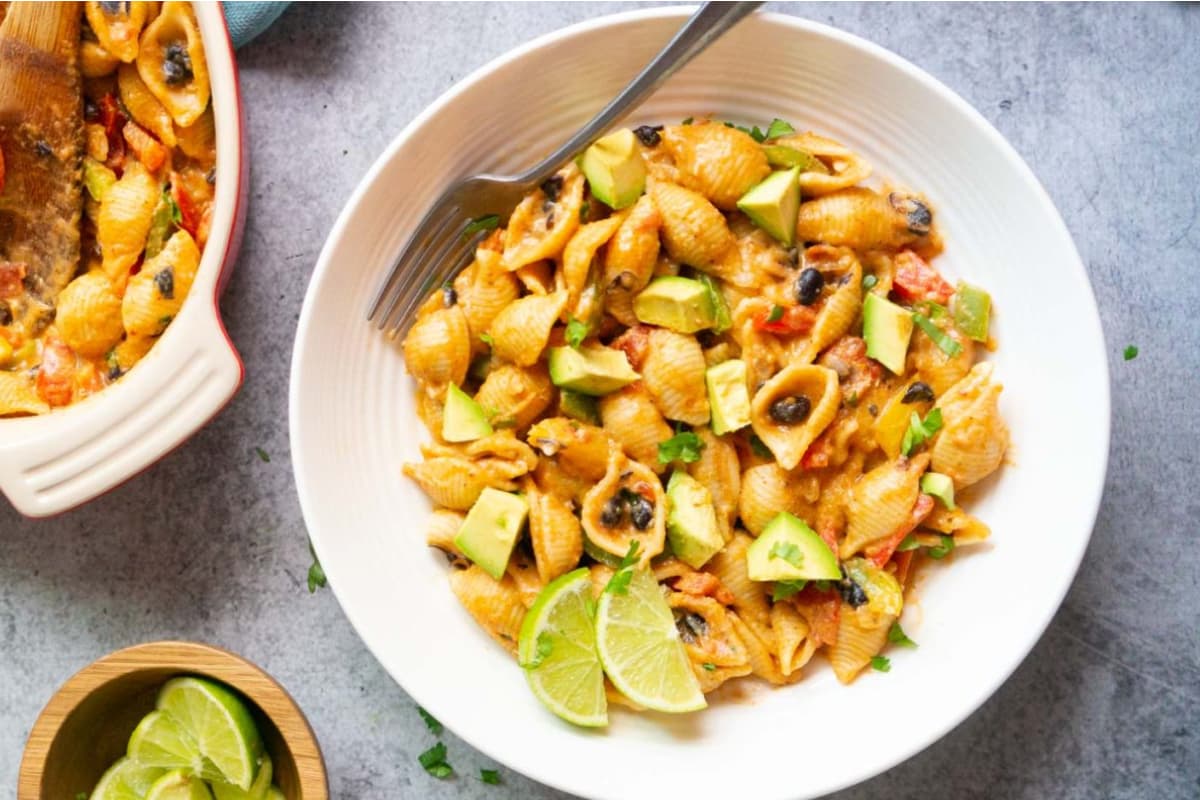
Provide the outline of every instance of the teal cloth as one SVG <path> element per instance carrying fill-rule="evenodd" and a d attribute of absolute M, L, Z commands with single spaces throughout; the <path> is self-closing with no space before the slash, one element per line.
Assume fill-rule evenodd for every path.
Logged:
<path fill-rule="evenodd" d="M 239 48 L 259 35 L 275 22 L 288 6 L 290 2 L 236 2 L 228 1 L 222 3 L 227 24 L 233 44 Z"/>

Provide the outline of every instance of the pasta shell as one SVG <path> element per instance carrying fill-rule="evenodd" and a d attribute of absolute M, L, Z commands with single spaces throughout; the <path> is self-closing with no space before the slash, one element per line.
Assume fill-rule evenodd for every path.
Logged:
<path fill-rule="evenodd" d="M 511 429 L 498 430 L 490 435 L 462 446 L 463 452 L 471 458 L 510 461 L 521 465 L 522 473 L 534 470 L 538 460 L 537 456 L 529 446 L 517 438 Z"/>
<path fill-rule="evenodd" d="M 751 421 L 754 431 L 769 449 L 783 468 L 790 471 L 796 467 L 813 441 L 834 420 L 841 402 L 841 393 L 836 372 L 825 367 L 806 365 L 793 365 L 785 368 L 764 384 L 755 394 L 751 404 Z M 792 425 L 778 423 L 771 417 L 770 409 L 775 402 L 788 397 L 806 397 L 810 403 L 809 415 L 801 422 Z"/>
<path fill-rule="evenodd" d="M 945 534 L 952 534 L 956 546 L 975 544 L 983 542 L 990 537 L 990 528 L 980 520 L 964 511 L 959 507 L 952 510 L 939 505 L 922 521 L 922 527 Z"/>
<path fill-rule="evenodd" d="M 738 505 L 738 512 L 744 526 L 757 536 L 781 512 L 786 511 L 806 521 L 814 520 L 819 487 L 814 476 L 793 476 L 773 461 L 748 468 L 741 477 L 741 488 Z"/>
<path fill-rule="evenodd" d="M 650 194 L 662 217 L 661 235 L 665 249 L 673 260 L 701 269 L 708 268 L 734 246 L 734 239 L 722 213 L 699 193 L 677 185 L 655 181 L 650 185 Z"/>
<path fill-rule="evenodd" d="M 712 598 L 695 596 L 672 591 L 666 598 L 676 620 L 676 626 L 685 649 L 704 691 L 711 691 L 727 680 L 749 674 L 752 668 L 746 646 L 736 632 L 726 609 Z"/>
<path fill-rule="evenodd" d="M 133 334 L 129 334 L 113 350 L 113 359 L 122 372 L 126 372 L 139 362 L 150 350 L 157 341 L 157 338 Z"/>
<path fill-rule="evenodd" d="M 591 282 L 593 275 L 593 265 L 598 249 L 609 241 L 627 216 L 626 212 L 621 212 L 605 219 L 580 226 L 567 244 L 563 252 L 561 272 L 569 297 L 568 304 L 572 309 L 576 308 L 587 284 Z M 577 318 L 586 318 L 588 315 L 581 315 L 576 311 Z"/>
<path fill-rule="evenodd" d="M 526 612 L 520 593 L 511 577 L 507 575 L 500 581 L 494 580 L 476 564 L 464 570 L 452 570 L 449 577 L 451 589 L 466 610 L 487 633 L 512 654 L 516 655 L 521 624 Z"/>
<path fill-rule="evenodd" d="M 49 413 L 50 406 L 39 397 L 34 383 L 27 373 L 0 371 L 0 417 L 23 415 L 35 415 Z"/>
<path fill-rule="evenodd" d="M 146 29 L 141 38 L 141 45 L 136 55 L 138 73 L 150 91 L 166 109 L 175 123 L 183 127 L 193 124 L 203 113 L 208 106 L 211 92 L 205 54 L 198 27 L 189 3 L 170 0 L 163 5 L 161 13 Z"/>
<path fill-rule="evenodd" d="M 632 310 L 633 299 L 648 283 L 653 273 L 660 249 L 659 230 L 663 220 L 650 195 L 644 193 L 618 227 L 605 252 L 602 283 L 606 290 L 605 308 L 625 325 L 634 325 L 638 322 Z"/>
<path fill-rule="evenodd" d="M 101 248 L 104 270 L 115 286 L 123 288 L 129 272 L 143 252 L 155 209 L 161 193 L 160 185 L 138 161 L 131 160 L 126 163 L 124 174 L 105 194 L 97 220 L 97 242 Z"/>
<path fill-rule="evenodd" d="M 466 557 L 458 548 L 455 539 L 465 519 L 465 515 L 459 512 L 439 508 L 432 513 L 426 534 L 426 543 L 430 546 L 438 549 L 446 554 L 451 563 L 466 567 L 469 563 Z"/>
<path fill-rule="evenodd" d="M 802 172 L 800 178 L 802 194 L 806 197 L 815 197 L 853 186 L 869 177 L 872 171 L 870 164 L 863 158 L 836 141 L 810 132 L 782 137 L 772 140 L 772 144 L 787 146 L 806 152 L 816 157 L 830 169 L 829 174 L 813 170 Z"/>
<path fill-rule="evenodd" d="M 71 281 L 59 294 L 55 321 L 60 335 L 67 345 L 86 358 L 98 358 L 103 356 L 120 342 L 125 332 L 122 320 L 122 301 L 104 272 L 98 271 L 84 274 Z"/>
<path fill-rule="evenodd" d="M 413 479 L 435 504 L 451 509 L 465 511 L 469 510 L 489 483 L 483 469 L 471 460 L 459 457 L 438 457 L 415 463 L 404 464 L 403 473 Z"/>
<path fill-rule="evenodd" d="M 993 369 L 990 363 L 984 362 L 974 366 L 968 374 L 940 397 L 935 407 L 941 409 L 944 423 L 930 450 L 932 469 L 951 477 L 957 490 L 978 482 L 998 468 L 1002 462 L 1008 443 L 1008 430 L 999 413 L 998 401 L 1002 386 L 991 379 Z"/>
<path fill-rule="evenodd" d="M 532 555 L 522 548 L 515 548 L 506 567 L 506 576 L 513 581 L 523 604 L 527 610 L 535 603 L 545 584 L 540 575 Z"/>
<path fill-rule="evenodd" d="M 556 459 L 543 458 L 539 460 L 533 474 L 536 481 L 543 491 L 554 494 L 560 497 L 569 498 L 574 502 L 576 507 L 580 507 L 586 494 L 595 485 L 595 480 L 587 480 L 562 468 Z"/>
<path fill-rule="evenodd" d="M 671 438 L 673 432 L 662 416 L 644 385 L 638 382 L 599 399 L 598 408 L 605 431 L 616 440 L 630 457 L 660 472 L 666 469 L 666 465 L 660 464 L 657 457 L 659 443 Z"/>
<path fill-rule="evenodd" d="M 210 166 L 215 161 L 216 147 L 214 114 L 210 105 L 200 117 L 190 125 L 185 127 L 175 126 L 175 137 L 178 147 L 190 158 L 199 162 L 206 167 Z"/>
<path fill-rule="evenodd" d="M 917 372 L 916 377 L 930 386 L 936 396 L 941 396 L 968 374 L 975 360 L 975 342 L 958 331 L 946 316 L 933 322 L 942 332 L 960 345 L 960 353 L 951 357 L 943 351 L 934 340 L 922 331 L 914 331 L 907 356 L 909 372 Z"/>
<path fill-rule="evenodd" d="M 808 249 L 815 256 L 810 259 L 806 253 L 805 264 L 820 270 L 828 285 L 834 285 L 833 293 L 826 297 L 812 329 L 797 359 L 802 363 L 812 363 L 822 351 L 847 333 L 859 315 L 862 303 L 862 267 L 852 251 L 842 248 L 836 249 L 818 246 Z"/>
<path fill-rule="evenodd" d="M 700 193 L 720 209 L 735 210 L 737 202 L 749 189 L 766 178 L 770 171 L 766 155 L 755 140 L 742 131 L 718 123 L 666 126 L 661 134 L 664 145 L 673 158 L 678 169 L 681 184 Z"/>
<path fill-rule="evenodd" d="M 744 290 L 758 290 L 776 281 L 784 281 L 791 278 L 794 268 L 794 258 L 772 237 L 742 214 L 734 214 L 729 223 L 730 230 L 735 239 L 736 247 L 728 251 L 706 270 L 732 284 Z"/>
<path fill-rule="evenodd" d="M 137 57 L 139 46 L 139 36 L 147 20 L 150 2 L 135 2 L 109 3 L 89 0 L 84 5 L 85 16 L 101 47 L 122 62 L 130 63 Z"/>
<path fill-rule="evenodd" d="M 121 63 L 120 59 L 105 49 L 99 42 L 85 40 L 80 42 L 80 53 L 79 57 L 80 71 L 84 78 L 92 79 L 105 77 L 112 74 Z"/>
<path fill-rule="evenodd" d="M 547 295 L 528 295 L 509 304 L 492 321 L 490 332 L 493 340 L 492 351 L 495 356 L 522 366 L 531 366 L 539 360 L 549 341 L 551 330 L 566 307 L 568 296 L 566 290 Z"/>
<path fill-rule="evenodd" d="M 768 624 L 761 628 L 754 628 L 748 621 L 743 619 L 736 613 L 731 613 L 729 617 L 734 630 L 745 645 L 752 674 L 762 678 L 773 684 L 778 685 L 785 683 L 784 676 L 773 659 L 772 652 L 775 648 L 774 637 Z"/>
<path fill-rule="evenodd" d="M 911 458 L 884 462 L 861 477 L 853 486 L 846 506 L 847 534 L 840 547 L 840 557 L 845 559 L 875 543 L 885 539 L 910 522 L 911 515 L 919 493 L 919 481 L 930 461 L 929 454 L 923 453 Z"/>
<path fill-rule="evenodd" d="M 709 420 L 710 412 L 705 381 L 706 366 L 702 349 L 694 337 L 662 328 L 653 328 L 649 334 L 649 344 L 642 368 L 643 384 L 666 419 L 682 421 L 690 425 L 705 425 Z"/>
<path fill-rule="evenodd" d="M 892 206 L 888 198 L 868 189 L 855 187 L 840 190 L 801 204 L 797 228 L 797 238 L 801 241 L 819 242 L 849 247 L 857 251 L 896 250 L 920 241 L 924 235 L 909 228 L 908 216 Z"/>
<path fill-rule="evenodd" d="M 566 471 L 590 483 L 600 480 L 606 473 L 608 466 L 608 458 L 613 442 L 604 430 L 564 417 L 552 417 L 540 421 L 529 430 L 526 440 L 548 458 L 553 458 Z"/>
<path fill-rule="evenodd" d="M 534 294 L 547 294 L 555 290 L 556 284 L 556 275 L 553 263 L 544 259 L 523 266 L 512 273 L 527 292 Z"/>
<path fill-rule="evenodd" d="M 579 213 L 583 200 L 584 178 L 573 162 L 555 175 L 563 180 L 556 201 L 549 202 L 545 192 L 539 188 L 525 197 L 511 215 L 506 233 L 505 247 L 501 263 L 504 269 L 514 271 L 528 264 L 558 256 L 579 227 Z"/>
<path fill-rule="evenodd" d="M 448 308 L 439 308 L 418 318 L 404 339 L 403 350 L 406 367 L 411 375 L 428 389 L 437 389 L 451 383 L 461 386 L 465 379 L 471 358 L 471 339 L 467 321 L 462 309 L 458 305 Z"/>
<path fill-rule="evenodd" d="M 155 135 L 161 143 L 169 147 L 174 147 L 177 143 L 174 125 L 171 116 L 143 82 L 135 66 L 131 64 L 123 64 L 117 71 L 117 84 L 122 104 L 137 123 Z"/>
<path fill-rule="evenodd" d="M 845 685 L 851 683 L 861 670 L 868 665 L 873 657 L 879 654 L 886 644 L 889 628 L 897 618 L 893 616 L 880 617 L 867 611 L 865 606 L 857 610 L 843 604 L 839 618 L 837 642 L 832 645 L 829 654 L 829 659 L 838 681 Z"/>
<path fill-rule="evenodd" d="M 174 233 L 158 254 L 144 262 L 140 271 L 129 280 L 122 302 L 121 312 L 124 328 L 130 334 L 145 336 L 160 335 L 179 312 L 189 292 L 199 266 L 200 252 L 194 241 L 186 231 L 181 230 Z"/>
<path fill-rule="evenodd" d="M 521 367 L 510 365 L 502 365 L 490 371 L 474 398 L 488 414 L 493 426 L 508 427 L 523 431 L 554 402 L 555 390 L 543 365 Z"/>
<path fill-rule="evenodd" d="M 481 247 L 477 249 L 475 262 L 455 278 L 454 285 L 458 303 L 466 317 L 473 347 L 481 334 L 487 333 L 496 317 L 520 296 L 520 286 L 517 277 L 499 267 L 500 256 L 499 252 Z"/>
<path fill-rule="evenodd" d="M 809 626 L 804 617 L 790 603 L 774 603 L 771 608 L 770 616 L 772 629 L 775 633 L 777 650 L 776 655 L 781 673 L 785 676 L 789 676 L 804 666 L 816 651 L 815 644 L 808 638 Z"/>
<path fill-rule="evenodd" d="M 734 598 L 733 607 L 741 618 L 752 622 L 757 629 L 769 629 L 769 607 L 767 591 L 767 584 L 750 580 L 747 572 L 746 559 L 747 548 L 753 540 L 744 531 L 737 531 L 726 547 L 713 556 L 705 565 L 704 571 L 716 576 Z"/>
<path fill-rule="evenodd" d="M 741 470 L 736 448 L 727 438 L 715 435 L 707 426 L 693 430 L 703 444 L 699 459 L 687 466 L 688 473 L 707 488 L 712 498 L 723 537 L 727 543 L 732 537 L 734 521 L 737 515 L 741 481 Z"/>
<path fill-rule="evenodd" d="M 576 567 L 583 553 L 583 537 L 581 524 L 571 509 L 568 500 L 559 495 L 541 490 L 535 485 L 531 485 L 526 494 L 530 506 L 529 519 L 529 532 L 538 572 L 542 581 L 547 583 Z"/>
<path fill-rule="evenodd" d="M 639 543 L 637 554 L 643 564 L 663 551 L 665 539 L 666 498 L 661 484 L 656 474 L 642 464 L 628 459 L 616 447 L 610 453 L 607 471 L 603 479 L 586 494 L 583 501 L 581 518 L 583 529 L 591 544 L 603 551 L 618 558 L 625 557 L 633 540 Z M 651 502 L 653 506 L 653 518 L 645 530 L 636 527 L 628 514 L 624 514 L 616 526 L 605 525 L 601 520 L 604 507 L 611 499 L 620 495 L 623 490 L 632 492 Z"/>

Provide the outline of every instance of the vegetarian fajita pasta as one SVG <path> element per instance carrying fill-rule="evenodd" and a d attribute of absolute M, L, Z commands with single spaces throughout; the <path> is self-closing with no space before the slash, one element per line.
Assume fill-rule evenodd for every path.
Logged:
<path fill-rule="evenodd" d="M 537 693 L 554 711 L 583 724 L 603 724 L 603 700 L 670 711 L 703 707 L 701 695 L 749 674 L 778 685 L 797 681 L 816 652 L 824 651 L 838 679 L 847 684 L 869 664 L 886 671 L 888 643 L 910 643 L 898 623 L 914 574 L 928 561 L 988 537 L 988 527 L 960 506 L 956 495 L 999 468 L 1008 442 L 991 365 L 976 358 L 988 344 L 990 297 L 976 286 L 949 283 L 931 263 L 943 248 L 928 201 L 910 191 L 862 187 L 871 170 L 863 159 L 836 142 L 777 120 L 765 131 L 690 119 L 679 125 L 622 130 L 604 137 L 523 200 L 502 228 L 497 217 L 476 221 L 474 229 L 491 227 L 467 269 L 425 302 L 403 344 L 407 366 L 418 387 L 418 408 L 434 440 L 422 447 L 424 461 L 403 468 L 436 505 L 427 539 L 451 560 L 450 587 L 481 626 L 519 659 Z M 658 641 L 653 669 L 620 657 L 618 635 L 633 595 L 667 626 L 669 645 Z M 586 713 L 544 687 L 551 664 L 578 670 L 572 686 L 592 686 Z M 566 596 L 572 581 L 595 642 L 553 616 L 545 604 Z M 669 671 L 675 659 L 687 667 L 677 694 L 644 687 Z M 606 679 L 586 654 L 597 648 Z"/>
<path fill-rule="evenodd" d="M 82 33 L 76 66 L 81 80 L 81 154 L 65 143 L 60 151 L 36 141 L 29 144 L 75 170 L 75 218 L 59 218 L 54 224 L 75 228 L 70 253 L 43 253 L 20 197 L 23 176 L 0 169 L 0 416 L 44 413 L 93 395 L 128 371 L 150 350 L 179 311 L 192 286 L 208 234 L 216 170 L 214 122 L 204 50 L 189 2 L 88 2 L 83 5 Z"/>

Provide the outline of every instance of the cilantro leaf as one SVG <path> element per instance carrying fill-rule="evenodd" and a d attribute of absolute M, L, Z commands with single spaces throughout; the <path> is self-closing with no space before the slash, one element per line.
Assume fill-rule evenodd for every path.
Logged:
<path fill-rule="evenodd" d="M 903 436 L 901 444 L 901 453 L 907 457 L 913 449 L 932 438 L 942 427 L 943 422 L 940 408 L 935 408 L 928 413 L 924 421 L 921 420 L 916 412 L 912 412 L 909 425 Z"/>
<path fill-rule="evenodd" d="M 914 312 L 912 318 L 915 324 L 932 339 L 939 348 L 948 356 L 952 358 L 960 354 L 962 350 L 961 345 L 932 322 L 924 315 Z"/>
<path fill-rule="evenodd" d="M 480 779 L 483 783 L 491 785 L 496 785 L 500 784 L 500 775 L 498 770 L 492 769 L 480 769 Z"/>
<path fill-rule="evenodd" d="M 819 591 L 827 592 L 833 590 L 836 582 L 832 580 L 816 580 L 814 586 Z"/>
<path fill-rule="evenodd" d="M 803 590 L 809 581 L 801 579 L 793 581 L 775 581 L 772 592 L 772 602 L 778 602 Z"/>
<path fill-rule="evenodd" d="M 770 139 L 795 132 L 794 127 L 787 122 L 775 117 L 768 127 L 765 133 L 765 138 Z"/>
<path fill-rule="evenodd" d="M 315 593 L 318 588 L 324 588 L 327 584 L 327 577 L 310 541 L 309 544 L 310 551 L 313 561 L 308 571 L 307 578 L 307 584 L 310 594 Z"/>
<path fill-rule="evenodd" d="M 864 291 L 872 289 L 878 282 L 878 278 L 873 274 L 869 274 L 863 278 L 862 287 Z"/>
<path fill-rule="evenodd" d="M 729 306 L 715 279 L 704 273 L 699 273 L 696 278 L 702 283 L 715 311 L 712 329 L 714 333 L 721 334 L 733 327 Z"/>
<path fill-rule="evenodd" d="M 898 621 L 892 624 L 888 632 L 888 641 L 894 644 L 914 648 L 918 647 L 917 643 L 907 636 Z"/>
<path fill-rule="evenodd" d="M 569 346 L 573 348 L 578 349 L 588 334 L 589 330 L 589 326 L 585 323 L 573 317 L 570 317 L 565 332 L 565 338 Z"/>
<path fill-rule="evenodd" d="M 422 753 L 418 757 L 419 763 L 432 776 L 443 780 L 453 774 L 453 768 L 445 761 L 447 750 L 445 744 L 439 741 L 432 747 Z"/>
<path fill-rule="evenodd" d="M 484 332 L 484 333 L 479 334 L 479 339 L 490 348 L 494 346 L 494 338 L 488 333 Z"/>
<path fill-rule="evenodd" d="M 417 706 L 418 713 L 424 722 L 429 731 L 436 736 L 441 734 L 443 730 L 443 725 L 434 717 L 422 707 Z"/>
<path fill-rule="evenodd" d="M 494 214 L 479 217 L 471 221 L 464 230 L 463 237 L 468 238 L 477 233 L 496 229 L 500 223 L 500 217 Z"/>
<path fill-rule="evenodd" d="M 891 668 L 890 659 L 880 655 L 872 657 L 870 664 L 874 670 L 882 672 L 889 672 Z"/>
<path fill-rule="evenodd" d="M 271 459 L 268 453 L 264 449 L 260 447 L 255 448 L 256 453 L 261 461 L 265 463 L 269 463 Z"/>
<path fill-rule="evenodd" d="M 535 656 L 529 661 L 520 665 L 523 669 L 530 670 L 538 668 L 551 653 L 553 650 L 553 642 L 549 634 L 543 631 L 537 638 Z"/>
<path fill-rule="evenodd" d="M 622 559 L 616 571 L 605 587 L 604 592 L 623 595 L 628 592 L 628 586 L 632 578 L 634 567 L 637 562 L 637 555 L 640 545 L 640 541 L 635 539 L 631 542 L 626 554 Z"/>
<path fill-rule="evenodd" d="M 750 446 L 753 454 L 761 458 L 773 458 L 773 453 L 757 434 L 752 434 L 750 438 Z"/>
<path fill-rule="evenodd" d="M 699 459 L 705 444 L 694 432 L 684 431 L 678 433 L 669 439 L 658 444 L 658 463 L 667 464 L 677 460 L 685 463 L 693 463 Z"/>
<path fill-rule="evenodd" d="M 803 568 L 803 555 L 800 549 L 796 544 L 789 542 L 776 542 L 772 547 L 769 553 L 769 558 L 773 559 L 778 558 L 785 561 L 789 564 L 798 569 Z"/>
<path fill-rule="evenodd" d="M 939 560 L 950 554 L 954 549 L 955 546 L 953 536 L 949 535 L 942 535 L 940 544 L 929 548 L 928 553 L 929 557 Z"/>
<path fill-rule="evenodd" d="M 579 213 L 579 218 L 581 222 L 586 221 L 590 212 L 590 200 L 585 199 L 581 205 Z"/>
<path fill-rule="evenodd" d="M 171 222 L 178 226 L 182 223 L 182 214 L 181 209 L 171 193 L 165 189 L 163 199 L 169 209 Z"/>
<path fill-rule="evenodd" d="M 896 552 L 905 552 L 918 549 L 920 547 L 920 543 L 913 534 L 907 534 L 896 548 Z"/>
<path fill-rule="evenodd" d="M 709 662 L 705 662 L 702 664 L 702 668 L 707 671 L 715 671 L 717 667 L 715 664 Z"/>
<path fill-rule="evenodd" d="M 691 125 L 694 121 L 694 117 L 690 116 L 681 121 L 681 125 Z"/>
<path fill-rule="evenodd" d="M 767 317 L 767 322 L 771 323 L 779 321 L 782 317 L 784 313 L 784 308 L 779 305 L 773 305 L 773 306 Z"/>
<path fill-rule="evenodd" d="M 1137 346 L 1133 345 L 1129 345 L 1124 348 L 1123 355 L 1125 361 L 1129 361 L 1134 359 L 1138 356 L 1139 350 Z"/>

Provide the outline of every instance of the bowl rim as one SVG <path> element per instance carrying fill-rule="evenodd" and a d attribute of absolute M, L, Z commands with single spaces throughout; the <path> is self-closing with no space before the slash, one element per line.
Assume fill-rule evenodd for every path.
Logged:
<path fill-rule="evenodd" d="M 18 800 L 42 800 L 42 784 L 49 752 L 66 719 L 97 690 L 122 677 L 151 669 L 178 670 L 179 675 L 190 674 L 214 679 L 233 688 L 262 710 L 264 702 L 283 710 L 284 720 L 277 714 L 270 717 L 296 761 L 300 778 L 300 800 L 329 800 L 328 780 L 319 743 L 304 713 L 283 686 L 263 669 L 238 654 L 214 645 L 178 640 L 164 640 L 130 646 L 106 655 L 79 670 L 60 686 L 39 714 L 27 739 L 18 774 Z M 287 723 L 287 735 L 281 723 Z"/>
<path fill-rule="evenodd" d="M 1029 635 L 1021 647 L 1012 649 L 991 672 L 990 679 L 979 682 L 970 698 L 927 735 L 904 743 L 858 772 L 819 787 L 819 794 L 831 793 L 859 784 L 906 761 L 942 739 L 980 709 L 1012 675 L 1040 641 L 1074 581 L 1093 534 L 1105 486 L 1111 437 L 1111 391 L 1104 335 L 1094 290 L 1070 231 L 1046 189 L 1018 151 L 975 107 L 935 76 L 898 54 L 858 35 L 799 15 L 759 10 L 753 16 L 767 23 L 825 38 L 878 61 L 916 81 L 965 117 L 1034 193 L 1049 226 L 1062 234 L 1068 251 L 1059 268 L 1072 272 L 1087 292 L 1080 300 L 1087 327 L 1081 338 L 1097 342 L 1099 355 L 1096 378 L 1100 392 L 1093 400 L 1104 423 L 1098 445 L 1103 457 L 1088 470 L 1090 489 L 1077 497 L 1081 523 L 1086 522 L 1086 534 L 1079 536 L 1056 585 L 1044 591 L 1047 599 L 1043 614 L 1028 621 Z M 629 10 L 588 19 L 543 34 L 504 52 L 457 81 L 403 127 L 366 172 L 345 203 L 326 239 L 307 289 L 293 345 L 291 378 L 289 388 L 289 429 L 297 494 L 315 554 L 325 565 L 326 546 L 323 537 L 307 523 L 317 518 L 315 494 L 307 479 L 307 455 L 301 446 L 300 397 L 305 382 L 304 351 L 317 304 L 318 290 L 332 267 L 333 254 L 368 192 L 392 160 L 422 126 L 477 83 L 512 62 L 559 41 L 625 23 L 664 18 L 683 20 L 697 8 L 692 5 Z M 617 797 L 597 786 L 594 793 L 527 759 L 517 771 L 543 784 L 567 792 L 589 791 L 588 797 Z M 355 610 L 343 603 L 333 574 L 329 584 L 359 638 L 380 664 L 386 665 Z M 512 764 L 472 730 L 454 730 L 467 744 L 502 763 Z M 385 670 L 417 704 L 436 711 L 437 699 L 419 688 L 415 691 L 385 666 Z M 800 790 L 804 797 L 814 796 L 810 790 Z"/>

